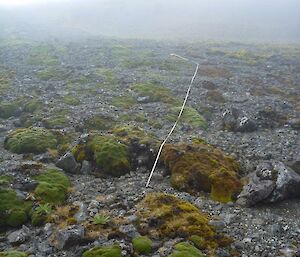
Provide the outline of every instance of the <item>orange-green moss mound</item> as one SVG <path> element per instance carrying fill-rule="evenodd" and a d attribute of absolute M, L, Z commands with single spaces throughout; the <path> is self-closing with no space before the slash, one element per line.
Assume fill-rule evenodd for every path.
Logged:
<path fill-rule="evenodd" d="M 233 196 L 241 190 L 242 186 L 237 174 L 239 167 L 238 163 L 231 157 L 225 154 L 221 151 L 205 143 L 195 143 L 191 145 L 182 144 L 180 145 L 166 145 L 163 156 L 164 156 L 164 163 L 171 173 L 171 184 L 177 189 L 191 193 L 196 193 L 200 191 L 209 192 L 211 193 L 211 198 L 221 202 L 233 201 Z"/>
<path fill-rule="evenodd" d="M 196 235 L 203 238 L 202 247 L 206 249 L 214 249 L 221 245 L 220 241 L 223 240 L 223 236 L 217 234 L 213 228 L 208 224 L 209 220 L 209 216 L 203 213 L 196 207 L 188 202 L 182 200 L 171 195 L 160 193 L 150 193 L 138 204 L 139 228 L 141 233 L 146 234 L 153 238 L 158 238 L 162 240 L 170 238 L 174 238 L 178 237 L 187 239 L 192 236 Z"/>

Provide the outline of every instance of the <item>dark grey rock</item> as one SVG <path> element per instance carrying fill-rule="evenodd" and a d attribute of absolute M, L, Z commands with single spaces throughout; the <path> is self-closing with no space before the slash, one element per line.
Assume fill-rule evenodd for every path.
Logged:
<path fill-rule="evenodd" d="M 60 230 L 56 233 L 55 243 L 56 242 L 54 246 L 58 249 L 60 250 L 65 249 L 67 249 L 75 245 L 77 245 L 83 242 L 84 240 L 84 231 L 85 231 L 83 226 L 73 226 L 68 228 Z"/>
<path fill-rule="evenodd" d="M 90 162 L 85 160 L 82 162 L 82 165 L 80 171 L 81 174 L 90 174 L 92 170 L 92 166 Z"/>
<path fill-rule="evenodd" d="M 30 231 L 29 228 L 23 225 L 22 229 L 15 231 L 9 234 L 7 238 L 8 238 L 8 242 L 13 245 L 19 245 L 25 242 L 29 239 L 30 235 Z"/>
<path fill-rule="evenodd" d="M 71 173 L 78 173 L 80 169 L 80 166 L 76 161 L 72 153 L 70 152 L 69 152 L 64 155 L 57 161 L 56 166 L 62 169 L 66 172 Z"/>
<path fill-rule="evenodd" d="M 258 166 L 255 172 L 251 173 L 249 177 L 249 183 L 244 187 L 242 191 L 238 197 L 237 203 L 241 205 L 247 206 L 251 206 L 263 201 L 266 202 L 275 202 L 280 201 L 285 199 L 296 198 L 300 197 L 300 193 L 299 189 L 300 185 L 300 175 L 291 169 L 280 162 L 265 162 Z"/>
<path fill-rule="evenodd" d="M 128 236 L 129 238 L 133 238 L 138 236 L 140 235 L 134 225 L 130 224 L 128 225 L 124 225 L 120 226 L 119 231 L 124 234 Z"/>
<path fill-rule="evenodd" d="M 240 118 L 237 126 L 235 130 L 235 131 L 240 132 L 252 132 L 256 130 L 257 128 L 257 126 L 255 122 L 251 119 L 245 116 Z"/>

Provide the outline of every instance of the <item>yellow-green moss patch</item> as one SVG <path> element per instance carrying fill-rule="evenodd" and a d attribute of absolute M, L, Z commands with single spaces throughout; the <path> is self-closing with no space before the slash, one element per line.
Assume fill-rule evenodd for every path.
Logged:
<path fill-rule="evenodd" d="M 146 97 L 148 97 L 148 101 L 151 102 L 162 102 L 172 104 L 178 102 L 173 96 L 171 92 L 171 90 L 166 87 L 159 85 L 150 83 L 146 83 L 144 84 L 135 84 L 131 86 L 131 89 L 136 92 L 139 96 Z"/>
<path fill-rule="evenodd" d="M 16 251 L 3 251 L 5 252 L 0 252 L 0 257 L 26 257 L 29 255 L 25 253 L 24 252 Z"/>
<path fill-rule="evenodd" d="M 203 128 L 207 128 L 207 124 L 204 117 L 203 117 L 199 114 L 197 110 L 191 107 L 185 107 L 181 118 L 180 123 L 194 127 L 194 128 L 199 127 Z M 171 121 L 174 122 L 175 122 L 181 109 L 181 108 L 179 105 L 178 107 L 174 107 L 170 108 L 170 112 L 167 118 Z"/>
<path fill-rule="evenodd" d="M 55 148 L 57 144 L 56 137 L 49 130 L 41 128 L 28 128 L 24 129 L 18 129 L 9 133 L 5 140 L 4 144 L 5 148 L 15 153 L 36 153 L 36 154 L 45 152 L 49 148 Z"/>
<path fill-rule="evenodd" d="M 124 95 L 114 97 L 112 100 L 112 104 L 117 107 L 127 109 L 131 108 L 132 106 L 136 104 L 136 99 L 135 101 L 134 97 L 129 94 L 122 94 Z"/>
<path fill-rule="evenodd" d="M 167 257 L 204 257 L 204 256 L 199 249 L 198 251 L 198 249 L 187 242 L 183 242 L 179 243 L 174 246 L 174 250 L 172 254 Z"/>
<path fill-rule="evenodd" d="M 193 235 L 197 235 L 203 237 L 205 247 L 214 249 L 218 246 L 218 242 L 215 230 L 208 225 L 209 219 L 208 215 L 203 213 L 196 207 L 188 202 L 182 200 L 171 195 L 160 193 L 149 193 L 138 205 L 138 215 L 140 219 L 140 228 L 143 230 L 140 232 L 146 234 L 152 237 L 157 237 L 161 239 L 180 237 L 187 238 Z"/>
<path fill-rule="evenodd" d="M 222 202 L 233 201 L 233 196 L 241 190 L 242 185 L 238 177 L 239 164 L 232 158 L 221 151 L 207 144 L 199 142 L 200 143 L 188 145 L 183 144 L 179 145 L 166 145 L 164 152 L 164 161 L 166 166 L 171 172 L 171 184 L 177 189 L 191 193 L 195 193 L 200 191 L 211 192 L 212 199 Z"/>
<path fill-rule="evenodd" d="M 139 254 L 149 254 L 151 252 L 152 248 L 152 240 L 146 236 L 141 236 L 134 238 L 132 241 L 133 247 L 135 251 Z"/>

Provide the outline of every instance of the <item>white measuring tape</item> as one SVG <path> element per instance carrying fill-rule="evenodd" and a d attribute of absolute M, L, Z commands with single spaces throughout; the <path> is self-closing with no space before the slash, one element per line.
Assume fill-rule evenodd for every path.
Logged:
<path fill-rule="evenodd" d="M 169 55 L 179 58 L 188 62 L 192 62 L 192 63 L 196 64 L 196 68 L 187 91 L 181 108 L 177 118 L 172 128 L 165 139 L 160 146 L 159 150 L 154 163 L 151 171 L 146 184 L 146 187 L 148 187 L 150 183 L 154 172 L 161 154 L 163 148 L 166 143 L 172 134 L 176 127 L 184 110 L 185 106 L 191 90 L 192 85 L 197 74 L 199 67 L 199 63 L 193 61 L 179 55 L 173 53 Z"/>

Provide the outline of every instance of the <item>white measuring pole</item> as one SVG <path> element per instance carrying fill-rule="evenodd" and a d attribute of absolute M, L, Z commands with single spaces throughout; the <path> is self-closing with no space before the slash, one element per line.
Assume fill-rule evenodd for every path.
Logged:
<path fill-rule="evenodd" d="M 184 110 L 185 106 L 191 90 L 192 85 L 197 74 L 199 67 L 199 63 L 197 63 L 193 61 L 179 55 L 173 53 L 169 55 L 179 58 L 188 62 L 192 62 L 192 63 L 196 64 L 196 68 L 193 76 L 190 82 L 190 84 L 188 88 L 181 108 L 177 118 L 172 128 L 165 139 L 161 144 L 159 150 L 152 168 L 146 184 L 146 187 L 148 187 L 150 183 L 154 172 L 158 162 L 163 148 L 166 143 L 172 134 L 176 127 Z"/>

